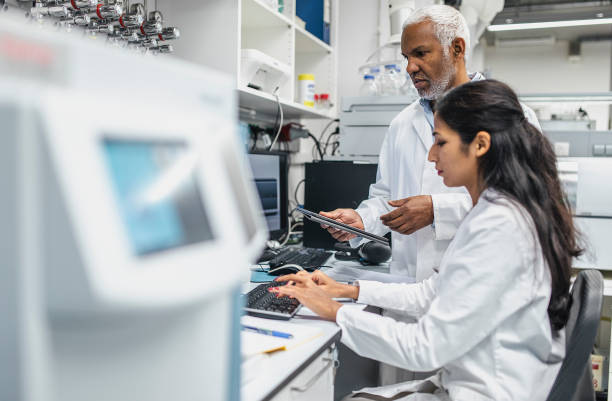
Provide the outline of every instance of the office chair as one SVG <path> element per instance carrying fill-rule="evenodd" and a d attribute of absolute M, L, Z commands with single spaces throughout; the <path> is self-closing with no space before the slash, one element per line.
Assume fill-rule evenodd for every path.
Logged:
<path fill-rule="evenodd" d="M 547 399 L 549 401 L 595 401 L 595 394 L 592 382 L 592 375 L 590 357 L 599 324 L 603 298 L 603 278 L 600 272 L 596 270 L 583 270 L 578 273 L 571 292 L 572 303 L 566 329 L 566 354 L 559 372 Z"/>

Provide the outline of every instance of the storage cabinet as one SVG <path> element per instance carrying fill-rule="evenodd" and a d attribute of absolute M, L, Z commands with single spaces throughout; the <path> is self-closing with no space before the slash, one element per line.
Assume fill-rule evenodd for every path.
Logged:
<path fill-rule="evenodd" d="M 298 375 L 277 394 L 271 399 L 274 401 L 309 401 L 313 400 L 324 401 L 332 401 L 334 398 L 334 384 L 335 352 L 331 347 L 323 352 Z"/>
<path fill-rule="evenodd" d="M 278 94 L 286 119 L 317 118 L 332 118 L 336 117 L 337 91 L 337 66 L 336 53 L 333 47 L 336 40 L 338 6 L 334 0 L 331 4 L 331 46 L 325 43 L 300 26 L 296 18 L 296 2 L 309 0 L 283 0 L 282 12 L 278 12 L 278 7 L 269 5 L 279 2 L 262 0 L 158 0 L 158 7 L 162 11 L 167 22 L 180 28 L 182 34 L 180 39 L 174 43 L 176 57 L 225 71 L 236 77 L 238 97 L 241 108 L 254 111 L 259 114 L 274 115 L 277 109 L 276 97 L 271 93 L 240 85 L 242 69 L 241 62 L 241 49 L 255 49 L 289 66 L 289 78 L 279 87 Z M 298 102 L 298 75 L 306 73 L 315 75 L 315 93 L 328 93 L 333 107 L 326 109 L 313 108 L 302 105 Z"/>

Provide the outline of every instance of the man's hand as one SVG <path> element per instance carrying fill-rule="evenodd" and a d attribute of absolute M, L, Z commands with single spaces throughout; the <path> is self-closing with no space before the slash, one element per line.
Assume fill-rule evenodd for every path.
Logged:
<path fill-rule="evenodd" d="M 433 223 L 434 216 L 432 199 L 430 195 L 420 195 L 397 200 L 389 201 L 388 204 L 396 209 L 380 217 L 382 223 L 392 230 L 402 234 L 409 235 L 422 228 Z"/>
<path fill-rule="evenodd" d="M 338 209 L 328 212 L 320 212 L 321 215 L 343 223 L 359 229 L 364 230 L 364 225 L 360 215 L 353 209 L 349 209 L 341 208 L 343 209 Z M 322 224 L 321 227 L 327 230 L 336 240 L 341 242 L 349 240 L 356 237 L 356 235 L 347 232 L 333 227 Z"/>

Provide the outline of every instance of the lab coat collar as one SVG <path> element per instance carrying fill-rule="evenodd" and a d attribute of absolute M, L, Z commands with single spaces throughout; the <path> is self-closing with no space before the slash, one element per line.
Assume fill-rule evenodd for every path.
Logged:
<path fill-rule="evenodd" d="M 430 100 L 422 98 L 418 100 L 424 112 L 424 121 L 421 119 L 413 119 L 413 125 L 422 143 L 428 151 L 431 146 L 433 141 L 431 137 L 433 132 L 434 118 Z M 486 79 L 480 72 L 468 73 L 469 81 L 478 81 Z M 429 130 L 427 127 L 428 124 Z"/>

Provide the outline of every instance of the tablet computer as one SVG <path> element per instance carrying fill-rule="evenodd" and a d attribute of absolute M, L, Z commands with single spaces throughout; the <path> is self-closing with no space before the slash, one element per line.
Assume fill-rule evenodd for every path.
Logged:
<path fill-rule="evenodd" d="M 366 239 L 370 240 L 389 246 L 389 241 L 387 238 L 373 234 L 367 232 L 362 230 L 345 224 L 305 209 L 299 207 L 295 209 L 304 215 L 308 219 L 317 223 L 322 224 L 328 225 L 336 228 L 356 235 Z"/>

